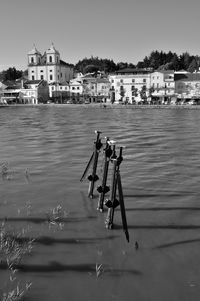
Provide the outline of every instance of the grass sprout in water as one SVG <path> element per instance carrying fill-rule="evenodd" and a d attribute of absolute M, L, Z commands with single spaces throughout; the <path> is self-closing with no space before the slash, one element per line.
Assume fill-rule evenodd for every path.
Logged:
<path fill-rule="evenodd" d="M 14 177 L 12 177 L 12 172 L 7 161 L 6 162 L 2 162 L 1 165 L 1 171 L 2 179 L 5 180 L 10 180 Z"/>
<path fill-rule="evenodd" d="M 49 228 L 53 227 L 57 227 L 61 230 L 62 230 L 64 226 L 63 219 L 67 217 L 68 216 L 67 212 L 63 209 L 61 205 L 58 205 L 52 209 L 46 214 L 47 216 L 47 220 L 49 224 Z"/>
<path fill-rule="evenodd" d="M 20 263 L 23 258 L 23 256 L 31 252 L 33 245 L 33 240 L 24 241 L 20 239 L 25 231 L 24 229 L 16 234 L 12 231 L 7 229 L 4 221 L 0 227 L 0 247 L 1 263 L 6 263 L 7 267 L 9 271 L 9 277 L 6 283 L 6 288 L 1 288 L 1 292 L 0 299 L 2 301 L 18 301 L 23 300 L 25 295 L 30 288 L 32 284 L 31 282 L 27 282 L 23 285 L 19 282 L 17 275 L 18 270 L 13 267 Z"/>
<path fill-rule="evenodd" d="M 5 222 L 3 222 L 0 227 L 0 247 L 1 261 L 6 262 L 7 262 L 8 268 L 12 267 L 13 264 L 19 264 L 21 260 L 25 254 L 31 253 L 33 246 L 34 239 L 31 239 L 27 241 L 22 241 L 24 240 L 20 239 L 26 231 L 23 229 L 16 234 L 14 231 L 8 230 L 7 231 Z"/>
<path fill-rule="evenodd" d="M 101 276 L 104 271 L 103 265 L 101 264 L 96 263 L 96 276 L 97 278 Z"/>
<path fill-rule="evenodd" d="M 12 276 L 13 275 L 11 275 L 8 282 L 7 281 L 7 285 L 6 289 L 2 289 L 2 292 L 0 296 L 1 299 L 0 300 L 3 301 L 21 301 L 25 299 L 25 296 L 30 289 L 30 288 L 32 284 L 31 282 L 27 282 L 23 285 L 15 278 L 13 281 Z"/>

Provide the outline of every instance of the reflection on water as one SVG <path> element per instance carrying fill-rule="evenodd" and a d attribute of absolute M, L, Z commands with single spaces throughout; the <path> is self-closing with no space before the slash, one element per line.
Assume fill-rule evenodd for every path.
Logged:
<path fill-rule="evenodd" d="M 0 108 L 0 156 L 1 170 L 4 163 L 8 169 L 0 177 L 0 220 L 4 221 L 15 230 L 29 227 L 22 240 L 35 238 L 35 244 L 31 256 L 25 257 L 23 262 L 18 266 L 21 280 L 30 279 L 34 284 L 29 296 L 31 300 L 79 300 L 107 300 L 176 300 L 196 300 L 200 292 L 199 279 L 200 273 L 196 263 L 200 263 L 200 256 L 198 250 L 200 238 L 199 206 L 200 188 L 199 182 L 200 170 L 199 147 L 200 143 L 200 110 L 172 109 L 167 110 L 153 109 L 112 108 L 77 106 L 65 106 L 18 107 Z M 92 147 L 96 129 L 103 131 L 102 135 L 116 140 L 125 147 L 121 173 L 131 242 L 127 244 L 121 225 L 119 210 L 115 213 L 115 229 L 111 231 L 105 229 L 104 222 L 107 213 L 100 214 L 96 209 L 98 196 L 93 200 L 87 198 L 88 181 L 80 183 L 80 178 L 92 152 Z M 62 228 L 48 221 L 48 211 L 59 205 L 68 213 L 61 221 Z M 100 277 L 96 277 L 96 264 L 102 264 L 103 271 Z M 100 158 L 98 173 L 102 175 L 102 162 Z M 0 273 L 3 277 L 5 266 L 1 265 Z M 136 239 L 139 244 L 139 250 L 134 249 Z"/>

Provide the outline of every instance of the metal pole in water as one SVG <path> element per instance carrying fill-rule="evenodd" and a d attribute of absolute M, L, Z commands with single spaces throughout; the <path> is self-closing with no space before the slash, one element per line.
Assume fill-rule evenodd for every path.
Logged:
<path fill-rule="evenodd" d="M 94 158 L 93 163 L 92 174 L 88 176 L 88 180 L 90 181 L 88 191 L 88 197 L 93 198 L 93 194 L 94 186 L 95 183 L 99 178 L 96 173 L 97 168 L 98 160 L 99 153 L 102 146 L 101 140 L 100 137 L 101 132 L 99 131 L 95 131 L 95 132 L 97 135 L 96 141 L 94 143 Z"/>
<path fill-rule="evenodd" d="M 120 171 L 118 168 L 117 175 L 117 182 L 119 198 L 120 209 L 121 213 L 123 229 L 124 230 L 127 241 L 129 242 L 129 235 L 127 222 L 126 215 L 125 207 L 124 202 L 123 192 L 122 188 L 121 179 Z"/>
<path fill-rule="evenodd" d="M 97 188 L 97 190 L 100 194 L 98 204 L 97 210 L 98 210 L 101 212 L 103 212 L 103 207 L 105 194 L 110 191 L 110 188 L 106 185 L 107 183 L 108 168 L 109 166 L 110 156 L 112 155 L 112 151 L 111 147 L 109 143 L 109 138 L 107 138 L 106 142 L 106 146 L 104 150 L 104 166 L 103 170 L 102 185 Z"/>
<path fill-rule="evenodd" d="M 119 205 L 119 201 L 116 198 L 116 191 L 118 183 L 118 177 L 119 167 L 122 161 L 123 161 L 122 152 L 123 147 L 120 147 L 120 152 L 118 157 L 113 159 L 113 172 L 112 179 L 111 194 L 111 198 L 110 200 L 106 200 L 105 204 L 108 208 L 108 213 L 106 221 L 106 226 L 108 229 L 112 229 L 113 227 L 114 212 L 115 208 Z M 115 152 L 115 148 L 113 148 L 114 150 L 114 154 Z"/>
<path fill-rule="evenodd" d="M 117 159 L 113 159 L 113 171 L 112 175 L 111 190 L 111 198 L 106 200 L 105 203 L 105 204 L 108 208 L 108 210 L 107 217 L 105 222 L 106 226 L 106 228 L 111 229 L 113 228 L 113 224 L 114 210 L 119 204 L 118 200 L 116 198 L 116 191 L 117 185 L 116 177 Z"/>

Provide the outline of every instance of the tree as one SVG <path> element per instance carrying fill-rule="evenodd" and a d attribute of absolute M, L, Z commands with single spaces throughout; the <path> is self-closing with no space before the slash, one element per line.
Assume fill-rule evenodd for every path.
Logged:
<path fill-rule="evenodd" d="M 141 87 L 143 88 L 140 90 L 140 96 L 143 101 L 146 102 L 147 98 L 146 91 L 147 93 L 147 89 L 145 85 Z"/>
<path fill-rule="evenodd" d="M 190 64 L 187 70 L 188 70 L 188 72 L 194 73 L 192 72 L 198 71 L 199 67 L 197 62 L 195 58 L 194 57 Z"/>
<path fill-rule="evenodd" d="M 120 93 L 119 93 L 121 97 L 121 102 L 122 102 L 125 95 L 125 91 L 126 92 L 123 86 L 120 86 Z"/>
<path fill-rule="evenodd" d="M 96 73 L 97 73 L 97 72 L 99 69 L 99 67 L 95 65 L 91 65 L 93 64 L 89 65 L 88 65 L 84 67 L 84 73 L 94 73 L 92 72 Z"/>
<path fill-rule="evenodd" d="M 1 72 L 1 80 L 5 81 L 6 80 L 15 80 L 21 78 L 23 74 L 23 71 L 18 70 L 17 71 L 15 67 L 10 68 L 12 67 L 8 68 L 8 69 Z"/>

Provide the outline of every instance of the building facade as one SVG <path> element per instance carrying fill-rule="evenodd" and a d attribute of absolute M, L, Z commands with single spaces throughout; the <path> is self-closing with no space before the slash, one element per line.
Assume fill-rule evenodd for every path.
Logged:
<path fill-rule="evenodd" d="M 110 95 L 112 104 L 113 103 L 138 103 L 148 98 L 148 92 L 150 87 L 151 79 L 151 74 L 150 70 L 140 69 L 135 69 L 129 68 L 131 69 L 124 69 L 119 71 L 114 74 L 110 75 L 109 78 L 111 85 Z"/>
<path fill-rule="evenodd" d="M 35 46 L 33 48 L 28 54 L 28 79 L 31 80 L 44 80 L 48 82 L 49 84 L 52 83 L 63 83 L 69 81 L 72 77 L 73 79 L 74 71 L 73 66 L 65 62 L 60 58 L 60 54 L 55 48 L 53 44 L 52 44 L 49 49 L 46 50 L 43 55 L 37 50 Z"/>
<path fill-rule="evenodd" d="M 162 103 L 162 104 L 171 102 L 175 96 L 175 88 L 174 75 L 174 71 L 172 70 L 163 70 L 161 71 L 156 71 L 151 73 L 150 88 L 150 92 L 151 98 L 158 102 Z"/>
<path fill-rule="evenodd" d="M 25 81 L 25 83 L 23 80 L 20 82 L 13 81 L 6 84 L 4 88 L 1 92 L 1 101 L 2 103 L 13 104 L 32 104 L 47 103 L 47 102 L 49 98 L 49 89 L 48 84 L 47 82 L 43 80 Z"/>
<path fill-rule="evenodd" d="M 175 91 L 177 95 L 177 98 L 183 101 L 188 101 L 192 99 L 200 99 L 200 73 L 198 72 L 196 73 L 175 73 L 174 79 L 175 81 Z"/>

